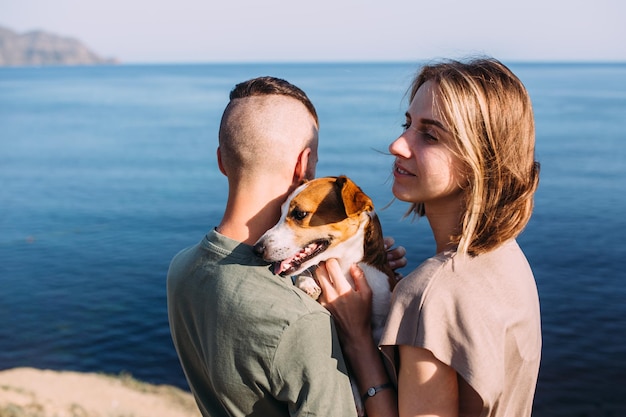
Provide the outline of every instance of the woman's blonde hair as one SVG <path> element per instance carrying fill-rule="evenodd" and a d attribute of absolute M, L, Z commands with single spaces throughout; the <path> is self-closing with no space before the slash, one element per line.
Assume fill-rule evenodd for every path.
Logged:
<path fill-rule="evenodd" d="M 410 102 L 421 85 L 428 81 L 436 82 L 442 105 L 441 113 L 454 138 L 453 148 L 465 165 L 467 172 L 467 183 L 461 185 L 465 190 L 465 207 L 460 234 L 451 237 L 452 242 L 458 244 L 457 253 L 467 253 L 474 256 L 492 250 L 504 242 L 519 235 L 529 220 L 533 207 L 533 196 L 539 181 L 539 163 L 535 161 L 535 138 L 534 119 L 530 97 L 521 81 L 503 63 L 491 58 L 479 58 L 463 62 L 450 60 L 424 66 L 414 80 L 410 90 Z M 425 215 L 424 204 L 411 205 L 410 211 L 420 215 Z"/>

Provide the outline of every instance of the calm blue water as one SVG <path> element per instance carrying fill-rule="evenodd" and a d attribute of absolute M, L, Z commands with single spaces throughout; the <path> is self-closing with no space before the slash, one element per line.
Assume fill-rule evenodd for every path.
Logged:
<path fill-rule="evenodd" d="M 0 68 L 0 369 L 22 366 L 116 373 L 126 371 L 145 381 L 186 386 L 170 339 L 166 315 L 165 276 L 170 259 L 179 249 L 195 243 L 219 220 L 227 186 L 215 163 L 216 136 L 221 113 L 232 85 L 248 78 L 266 74 L 284 77 L 305 89 L 317 107 L 321 123 L 319 175 L 347 174 L 355 179 L 382 209 L 391 199 L 389 173 L 391 158 L 381 153 L 399 133 L 405 107 L 404 93 L 417 64 L 205 65 L 50 68 Z M 542 304 L 544 345 L 534 416 L 620 416 L 626 414 L 626 242 L 626 65 L 576 65 L 510 64 L 532 93 L 537 123 L 537 156 L 543 166 L 534 217 L 519 240 L 534 268 Z M 397 202 L 380 213 L 385 231 L 409 250 L 410 269 L 431 254 L 431 236 L 425 221 L 400 221 L 405 207 Z"/>

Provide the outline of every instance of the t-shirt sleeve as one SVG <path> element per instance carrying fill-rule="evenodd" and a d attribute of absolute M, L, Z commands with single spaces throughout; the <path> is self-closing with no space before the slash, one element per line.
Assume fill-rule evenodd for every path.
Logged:
<path fill-rule="evenodd" d="M 345 364 L 342 356 L 338 338 L 330 315 L 322 312 L 315 312 L 302 317 L 285 329 L 274 359 L 271 379 L 275 398 L 288 404 L 291 416 L 356 416 L 356 409 Z"/>
<path fill-rule="evenodd" d="M 481 287 L 472 285 L 465 285 L 463 278 L 448 272 L 452 265 L 434 260 L 426 263 L 416 271 L 416 275 L 405 278 L 396 289 L 386 328 L 380 343 L 383 346 L 406 345 L 419 347 L 430 350 L 439 360 L 455 369 L 476 391 L 487 404 L 498 397 L 504 383 L 504 359 L 502 326 L 494 322 L 494 316 L 488 313 L 489 307 L 483 294 L 477 293 Z"/>

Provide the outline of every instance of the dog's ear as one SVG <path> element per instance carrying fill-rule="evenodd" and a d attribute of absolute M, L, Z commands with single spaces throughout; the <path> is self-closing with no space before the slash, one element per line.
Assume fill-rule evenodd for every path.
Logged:
<path fill-rule="evenodd" d="M 342 175 L 337 178 L 336 183 L 340 190 L 346 213 L 349 216 L 357 215 L 364 211 L 373 211 L 374 208 L 371 200 L 354 182 L 345 176 Z"/>

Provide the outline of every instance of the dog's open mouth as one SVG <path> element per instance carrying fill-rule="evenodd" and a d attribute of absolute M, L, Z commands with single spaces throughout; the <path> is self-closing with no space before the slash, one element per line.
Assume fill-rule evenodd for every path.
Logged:
<path fill-rule="evenodd" d="M 303 263 L 327 249 L 330 243 L 330 241 L 326 239 L 322 239 L 310 243 L 294 256 L 284 260 L 273 263 L 273 270 L 274 274 L 285 275 L 291 274 L 298 270 Z"/>

